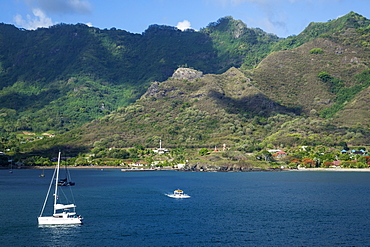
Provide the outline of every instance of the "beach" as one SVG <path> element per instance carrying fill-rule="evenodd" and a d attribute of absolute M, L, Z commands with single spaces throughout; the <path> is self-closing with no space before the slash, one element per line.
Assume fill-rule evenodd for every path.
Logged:
<path fill-rule="evenodd" d="M 370 172 L 370 168 L 298 168 L 300 169 L 295 169 L 291 171 L 332 171 L 355 172 L 353 171 L 360 172 Z"/>

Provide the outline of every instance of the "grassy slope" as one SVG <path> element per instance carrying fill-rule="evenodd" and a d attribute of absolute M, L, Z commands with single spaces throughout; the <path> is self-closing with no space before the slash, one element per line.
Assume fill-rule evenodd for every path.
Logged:
<path fill-rule="evenodd" d="M 367 55 L 362 49 L 342 45 L 329 40 L 320 38 L 294 49 L 280 52 L 276 52 L 268 56 L 250 75 L 257 84 L 260 89 L 273 99 L 287 106 L 300 105 L 307 114 L 313 109 L 318 111 L 331 105 L 336 96 L 330 91 L 330 87 L 318 78 L 318 74 L 324 71 L 339 79 L 343 80 L 345 86 L 349 86 L 353 85 L 353 77 L 369 67 L 366 65 L 370 60 Z M 320 48 L 325 52 L 322 54 L 311 54 L 310 50 L 315 48 Z"/>

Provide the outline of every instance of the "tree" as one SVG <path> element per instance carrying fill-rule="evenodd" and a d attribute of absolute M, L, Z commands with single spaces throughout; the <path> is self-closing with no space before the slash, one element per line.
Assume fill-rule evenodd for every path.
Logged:
<path fill-rule="evenodd" d="M 203 156 L 207 154 L 209 151 L 207 148 L 203 148 L 199 150 L 199 155 Z"/>
<path fill-rule="evenodd" d="M 339 160 L 346 161 L 350 161 L 351 159 L 350 155 L 348 153 L 344 153 L 339 155 Z"/>
<path fill-rule="evenodd" d="M 315 167 L 316 165 L 316 161 L 312 159 L 309 157 L 302 159 L 302 163 L 303 163 L 305 167 Z"/>
<path fill-rule="evenodd" d="M 348 152 L 349 149 L 347 143 L 343 141 L 341 141 L 340 143 L 339 141 L 339 146 L 341 146 L 343 150 L 347 150 Z"/>
<path fill-rule="evenodd" d="M 256 155 L 257 160 L 258 159 L 262 159 L 266 161 L 274 161 L 274 160 L 271 153 L 266 150 L 264 150 L 260 152 Z"/>
<path fill-rule="evenodd" d="M 334 78 L 327 72 L 323 72 L 325 71 L 321 72 L 318 74 L 318 77 L 324 82 L 328 82 L 332 80 Z"/>
<path fill-rule="evenodd" d="M 310 50 L 310 54 L 322 54 L 323 52 L 324 51 L 320 48 L 315 48 Z"/>

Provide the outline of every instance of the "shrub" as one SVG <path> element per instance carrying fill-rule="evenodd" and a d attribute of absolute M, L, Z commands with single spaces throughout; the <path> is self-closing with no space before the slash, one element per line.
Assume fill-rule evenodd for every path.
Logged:
<path fill-rule="evenodd" d="M 324 51 L 320 48 L 315 48 L 310 50 L 310 54 L 322 54 L 323 52 Z"/>
<path fill-rule="evenodd" d="M 209 151 L 207 148 L 203 148 L 199 150 L 199 155 L 203 156 L 207 154 Z"/>

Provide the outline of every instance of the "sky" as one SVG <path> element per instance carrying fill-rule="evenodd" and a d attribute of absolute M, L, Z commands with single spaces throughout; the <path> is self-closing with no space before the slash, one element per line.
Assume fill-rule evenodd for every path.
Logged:
<path fill-rule="evenodd" d="M 258 28 L 283 38 L 292 35 L 297 35 L 312 22 L 326 22 L 342 16 L 352 11 L 370 19 L 370 0 L 0 0 L 0 23 L 12 24 L 19 28 L 33 30 L 42 27 L 48 27 L 59 23 L 74 24 L 81 23 L 102 29 L 109 29 L 114 28 L 123 30 L 133 33 L 142 33 L 152 24 L 175 26 L 182 30 L 189 28 L 199 30 L 225 16 L 230 16 L 237 20 L 241 20 L 249 27 Z"/>

